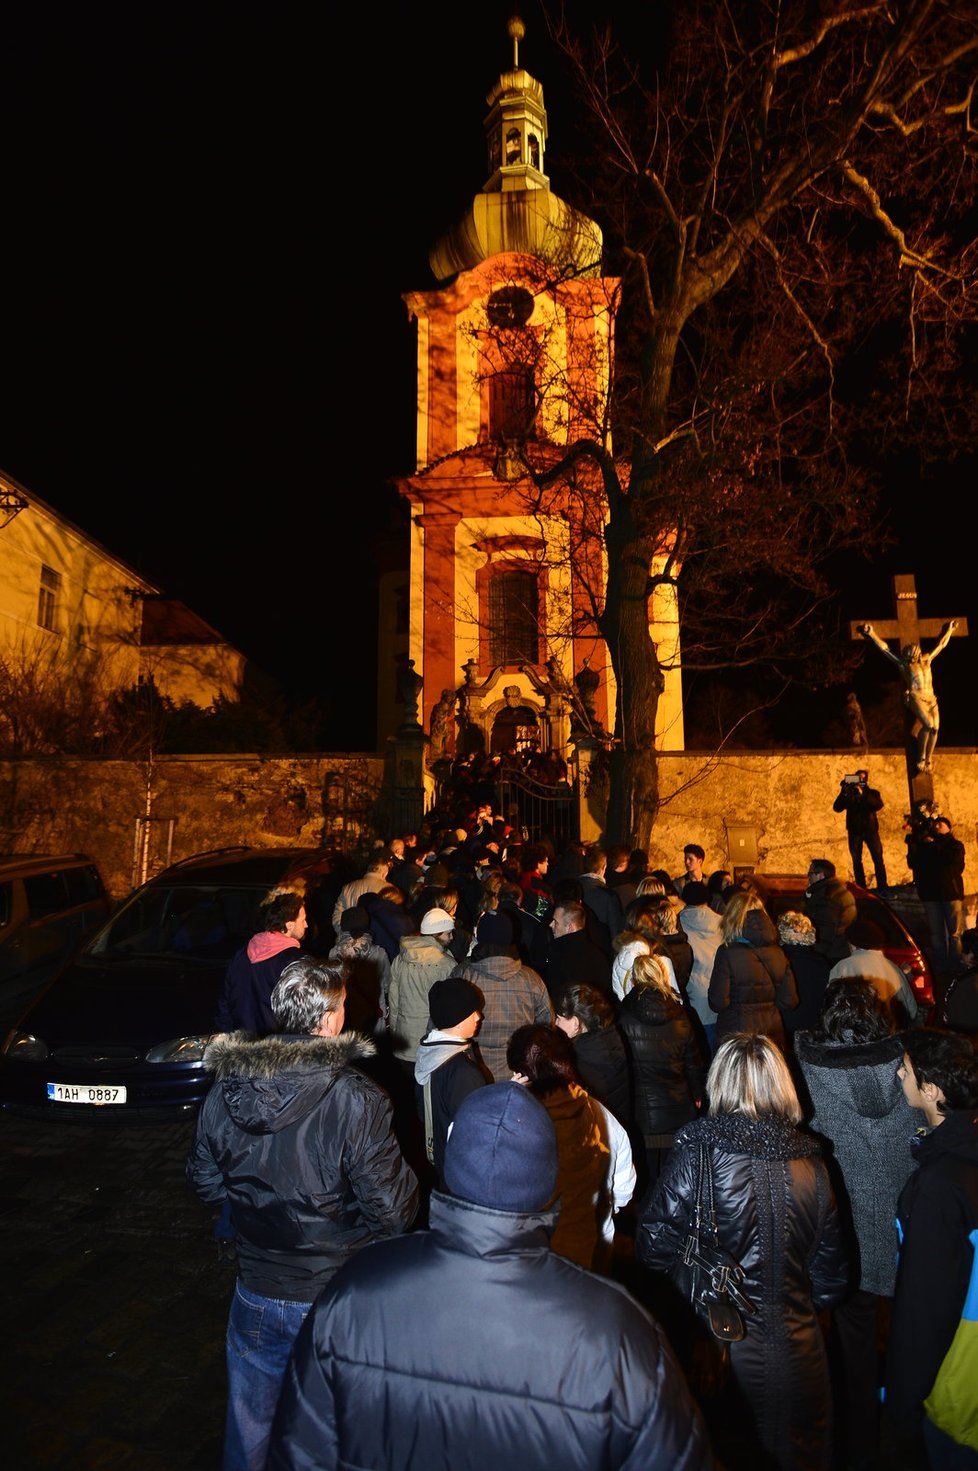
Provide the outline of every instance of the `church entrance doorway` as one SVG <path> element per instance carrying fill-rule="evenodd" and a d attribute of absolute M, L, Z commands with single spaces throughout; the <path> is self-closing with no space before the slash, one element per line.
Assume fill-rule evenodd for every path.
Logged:
<path fill-rule="evenodd" d="M 493 722 L 490 740 L 490 752 L 494 755 L 513 755 L 524 758 L 540 749 L 541 732 L 536 712 L 527 705 L 506 706 L 498 712 Z"/>

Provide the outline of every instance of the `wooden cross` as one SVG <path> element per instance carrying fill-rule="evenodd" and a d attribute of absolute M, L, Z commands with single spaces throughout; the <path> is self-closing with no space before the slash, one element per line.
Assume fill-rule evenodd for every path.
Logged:
<path fill-rule="evenodd" d="M 915 579 L 913 575 L 895 575 L 893 581 L 896 619 L 874 622 L 873 626 L 882 639 L 889 641 L 896 640 L 900 648 L 919 643 L 925 638 L 939 638 L 946 620 L 935 618 L 918 618 Z M 850 631 L 852 639 L 860 639 L 859 627 L 868 620 L 850 621 Z M 955 633 L 956 637 L 967 636 L 967 621 L 959 618 Z"/>
<path fill-rule="evenodd" d="M 910 645 L 919 645 L 924 638 L 940 638 L 948 620 L 933 618 L 919 618 L 917 610 L 917 595 L 914 575 L 896 575 L 893 579 L 896 618 L 873 623 L 874 630 L 884 641 L 896 641 L 900 650 Z M 930 773 L 917 772 L 916 742 L 911 729 L 914 720 L 909 709 L 906 730 L 908 781 L 912 805 L 921 800 L 933 800 L 933 782 Z M 867 620 L 850 620 L 850 634 L 853 639 L 862 639 L 860 630 Z M 968 635 L 967 619 L 960 618 L 954 630 L 954 636 L 961 637 Z"/>

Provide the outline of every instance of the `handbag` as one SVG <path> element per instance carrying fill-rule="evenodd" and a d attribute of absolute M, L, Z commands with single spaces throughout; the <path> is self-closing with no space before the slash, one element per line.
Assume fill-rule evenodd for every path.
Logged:
<path fill-rule="evenodd" d="M 696 1194 L 691 1227 L 672 1265 L 670 1278 L 717 1340 L 724 1344 L 742 1340 L 747 1333 L 743 1315 L 752 1315 L 757 1310 L 741 1288 L 746 1275 L 737 1260 L 720 1245 L 716 1223 L 713 1177 L 708 1149 L 702 1142 L 698 1147 Z"/>

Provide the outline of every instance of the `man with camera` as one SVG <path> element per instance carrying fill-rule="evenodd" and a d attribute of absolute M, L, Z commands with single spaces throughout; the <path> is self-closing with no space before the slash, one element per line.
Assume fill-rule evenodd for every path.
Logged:
<path fill-rule="evenodd" d="M 963 843 L 953 836 L 951 820 L 937 813 L 928 818 L 912 820 L 907 838 L 907 859 L 926 916 L 935 967 L 940 973 L 951 973 L 963 964 L 964 888 L 965 849 Z"/>
<path fill-rule="evenodd" d="M 855 882 L 866 888 L 866 879 L 862 855 L 864 843 L 873 862 L 876 890 L 881 891 L 888 887 L 877 815 L 884 803 L 878 790 L 868 786 L 868 770 L 862 769 L 853 774 L 844 776 L 840 784 L 840 790 L 833 804 L 834 812 L 845 812 L 847 837 Z"/>

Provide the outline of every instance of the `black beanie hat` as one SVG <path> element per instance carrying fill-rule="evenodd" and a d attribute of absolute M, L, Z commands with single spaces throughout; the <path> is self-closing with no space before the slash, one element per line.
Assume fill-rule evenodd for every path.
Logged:
<path fill-rule="evenodd" d="M 481 1010 L 483 1003 L 482 993 L 473 985 L 461 977 L 449 977 L 433 984 L 428 993 L 429 1014 L 435 1028 L 443 1030 L 456 1025 L 467 1018 L 474 1012 Z"/>

